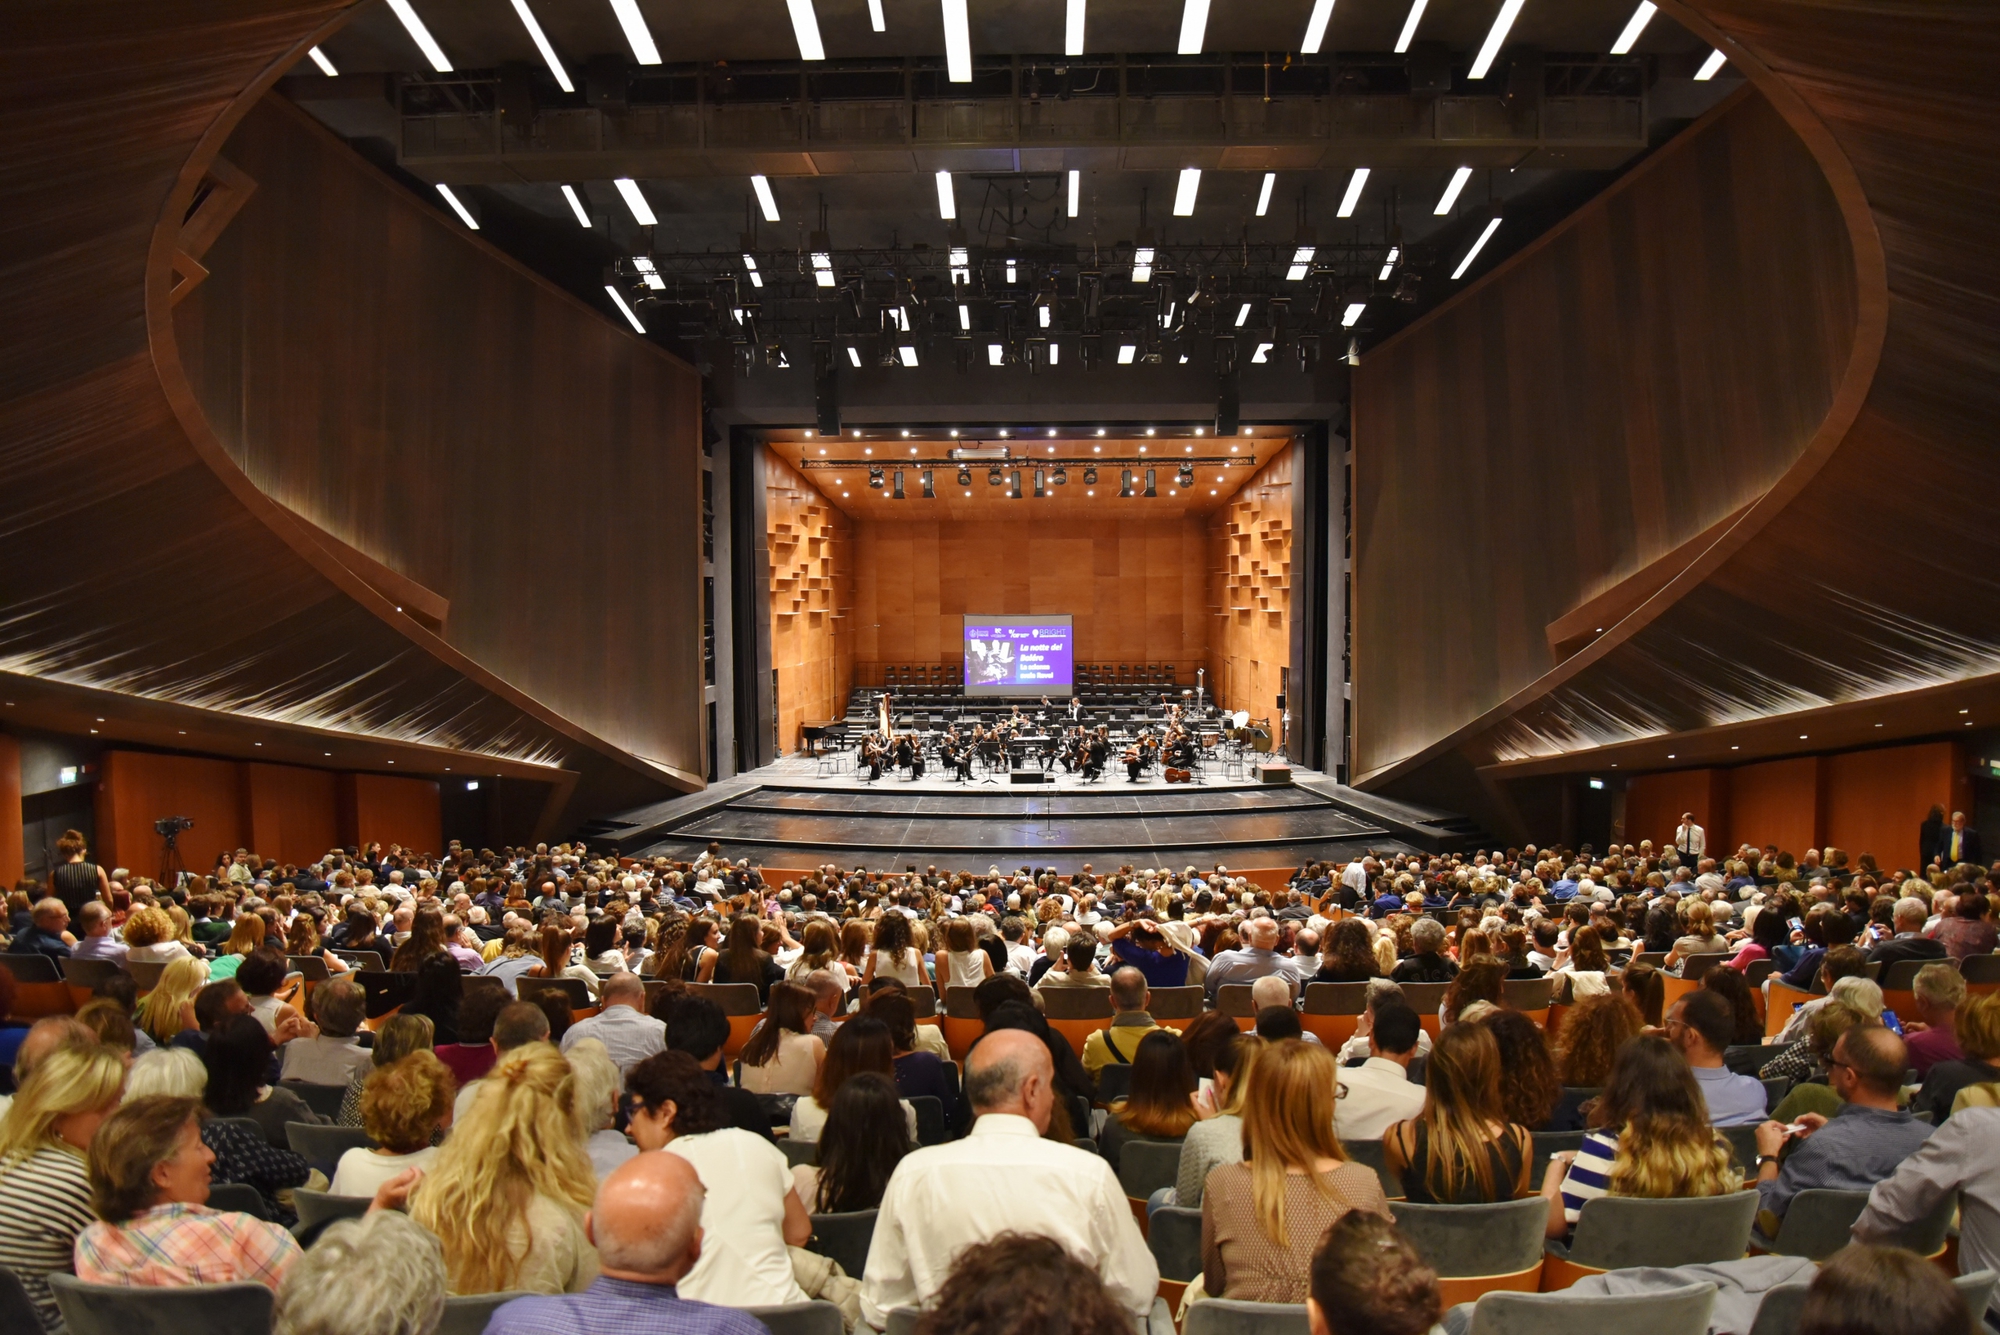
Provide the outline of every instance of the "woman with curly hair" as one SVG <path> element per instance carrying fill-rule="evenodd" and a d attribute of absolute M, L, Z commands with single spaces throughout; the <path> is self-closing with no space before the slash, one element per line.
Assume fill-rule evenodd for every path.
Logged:
<path fill-rule="evenodd" d="M 1542 1028 L 1522 1012 L 1502 1009 L 1488 1014 L 1480 1023 L 1493 1035 L 1499 1050 L 1499 1087 L 1504 1118 L 1533 1132 L 1551 1129 L 1550 1121 L 1562 1097 L 1562 1086 Z"/>
<path fill-rule="evenodd" d="M 1579 1150 L 1553 1155 L 1540 1192 L 1549 1203 L 1548 1238 L 1565 1239 L 1572 1233 L 1585 1202 L 1606 1195 L 1660 1199 L 1717 1196 L 1742 1188 L 1742 1172 L 1733 1166 L 1730 1146 L 1710 1126 L 1706 1100 L 1685 1059 L 1664 1037 L 1641 1036 L 1620 1049 L 1607 1084 L 1590 1117 L 1592 1127 Z"/>
<path fill-rule="evenodd" d="M 152 905 L 142 905 L 131 912 L 125 921 L 122 932 L 129 962 L 168 963 L 187 958 L 192 953 L 177 938 L 177 928 L 166 912 Z"/>
<path fill-rule="evenodd" d="M 1381 975 L 1371 932 L 1365 921 L 1357 918 L 1343 918 L 1332 925 L 1321 945 L 1318 970 L 1311 981 L 1332 983 L 1361 982 Z"/>
<path fill-rule="evenodd" d="M 689 930 L 692 919 L 677 914 L 659 922 L 653 946 L 653 953 L 644 966 L 645 975 L 653 978 L 683 980 Z"/>
<path fill-rule="evenodd" d="M 892 910 L 884 914 L 875 925 L 873 945 L 861 983 L 864 987 L 878 976 L 896 979 L 908 987 L 926 986 L 931 982 L 921 952 L 915 945 L 911 921 L 905 914 Z"/>
<path fill-rule="evenodd" d="M 507 1054 L 481 1082 L 478 1096 L 409 1198 L 409 1215 L 441 1242 L 453 1294 L 581 1292 L 596 1277 L 599 1263 L 582 1225 L 594 1197 L 596 1178 L 578 1140 L 575 1078 L 568 1063 L 553 1046 L 534 1042 Z"/>
<path fill-rule="evenodd" d="M 1132 1320 L 1107 1290 L 1096 1269 L 1073 1256 L 1062 1244 L 1046 1236 L 1003 1232 L 984 1245 L 963 1249 L 934 1299 L 915 1323 L 917 1335 L 1130 1335 Z"/>
<path fill-rule="evenodd" d="M 1558 1036 L 1557 1068 L 1564 1087 L 1598 1089 L 1607 1082 L 1618 1051 L 1641 1032 L 1644 1022 L 1633 1000 L 1621 993 L 1608 993 L 1584 999 L 1565 1013 Z"/>

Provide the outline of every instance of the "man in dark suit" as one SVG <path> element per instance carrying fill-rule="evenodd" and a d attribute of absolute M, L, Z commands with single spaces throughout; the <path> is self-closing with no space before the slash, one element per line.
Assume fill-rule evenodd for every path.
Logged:
<path fill-rule="evenodd" d="M 1940 836 L 1937 860 L 1940 866 L 1948 869 L 1961 863 L 1983 866 L 1985 862 L 1982 845 L 1978 831 L 1968 826 L 1964 812 L 1954 812 L 1950 819 L 1950 826 Z"/>

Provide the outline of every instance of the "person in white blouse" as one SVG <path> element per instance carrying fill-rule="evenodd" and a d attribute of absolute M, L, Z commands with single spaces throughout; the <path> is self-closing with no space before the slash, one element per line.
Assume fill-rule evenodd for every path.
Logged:
<path fill-rule="evenodd" d="M 1054 1072 L 1045 1044 L 1027 1031 L 1005 1030 L 986 1035 L 968 1055 L 965 1091 L 977 1118 L 968 1138 L 911 1152 L 896 1168 L 883 1198 L 863 1279 L 860 1302 L 863 1321 L 885 1330 L 891 1309 L 924 1306 L 938 1293 L 959 1251 L 1009 1232 L 1046 1235 L 1097 1269 L 1111 1295 L 1144 1329 L 1154 1306 L 1159 1274 L 1115 1174 L 1101 1156 L 1044 1138 L 1054 1104 Z"/>

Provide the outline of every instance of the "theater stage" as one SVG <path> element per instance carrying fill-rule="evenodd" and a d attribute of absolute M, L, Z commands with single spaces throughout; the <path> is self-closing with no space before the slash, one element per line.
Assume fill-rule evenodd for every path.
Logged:
<path fill-rule="evenodd" d="M 1294 769 L 1295 782 L 1281 787 L 1236 779 L 1168 786 L 1155 775 L 1131 784 L 1120 767 L 1095 784 L 1059 772 L 1047 787 L 1014 787 L 1006 781 L 962 783 L 931 773 L 919 781 L 887 776 L 875 783 L 860 782 L 851 774 L 821 776 L 811 758 L 792 757 L 693 795 L 622 814 L 586 832 L 591 846 L 609 845 L 622 855 L 690 859 L 712 841 L 755 864 L 796 870 L 826 863 L 884 871 L 910 866 L 1009 871 L 1026 863 L 1071 873 L 1090 862 L 1100 874 L 1120 864 L 1276 869 L 1325 858 L 1347 859 L 1364 851 L 1458 847 L 1477 832 L 1451 816 L 1361 794 L 1310 770 Z"/>

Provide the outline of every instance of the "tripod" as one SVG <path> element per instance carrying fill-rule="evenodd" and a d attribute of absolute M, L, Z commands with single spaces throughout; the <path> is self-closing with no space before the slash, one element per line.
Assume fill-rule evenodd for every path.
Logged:
<path fill-rule="evenodd" d="M 186 868 L 177 844 L 178 832 L 163 835 L 164 843 L 158 880 L 160 884 L 171 889 L 179 886 L 181 878 L 186 875 Z"/>

